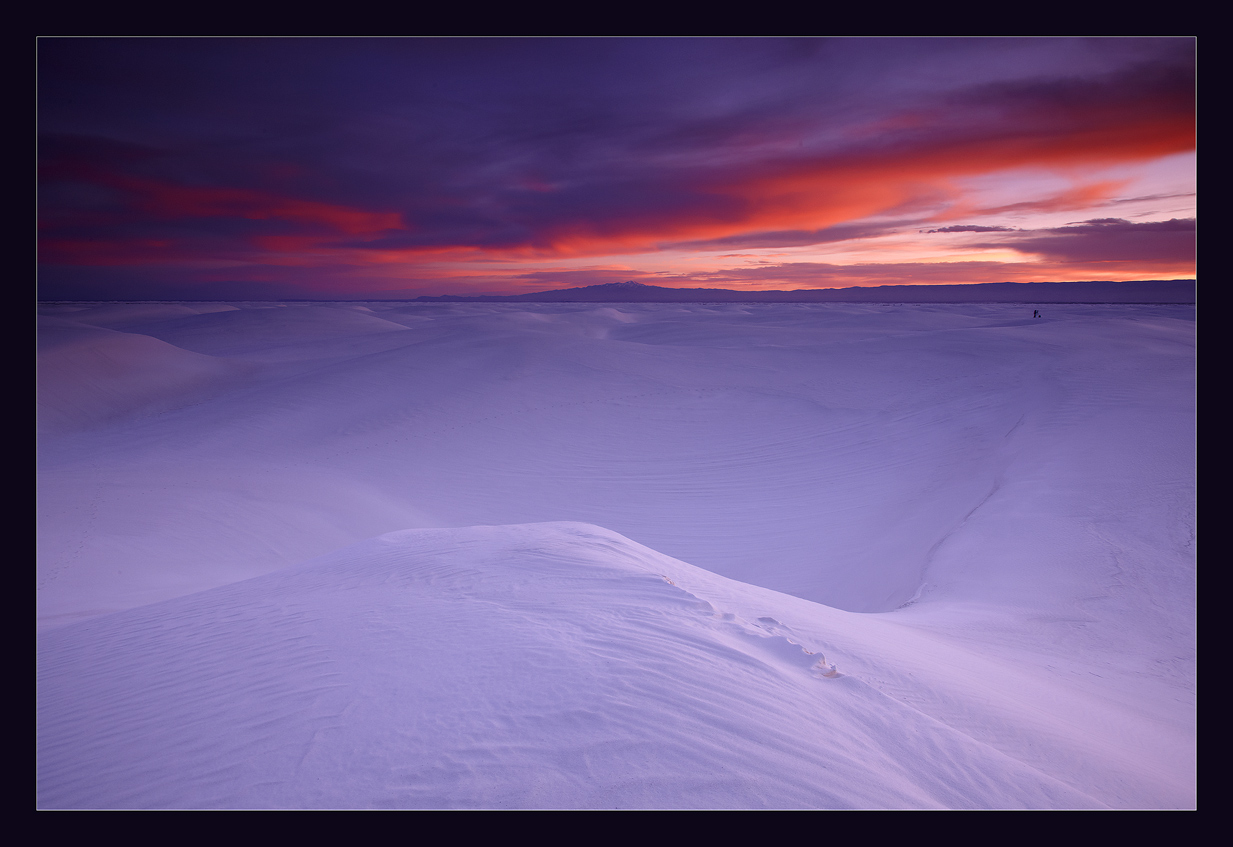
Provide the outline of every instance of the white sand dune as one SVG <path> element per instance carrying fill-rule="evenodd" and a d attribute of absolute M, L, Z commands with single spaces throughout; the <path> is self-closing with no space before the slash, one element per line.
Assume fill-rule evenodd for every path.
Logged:
<path fill-rule="evenodd" d="M 1050 305 L 1043 320 L 1014 305 L 267 304 L 51 306 L 41 355 L 39 803 L 41 807 L 1194 807 L 1194 307 Z"/>
<path fill-rule="evenodd" d="M 41 430 L 50 433 L 95 426 L 100 423 L 172 409 L 199 401 L 210 388 L 229 384 L 249 369 L 243 365 L 193 353 L 143 334 L 129 333 L 47 316 L 40 321 L 38 418 Z"/>

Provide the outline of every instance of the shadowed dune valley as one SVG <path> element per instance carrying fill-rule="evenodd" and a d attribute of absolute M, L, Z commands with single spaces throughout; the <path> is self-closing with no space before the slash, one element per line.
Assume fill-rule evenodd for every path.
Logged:
<path fill-rule="evenodd" d="M 1195 305 L 1100 303 L 109 302 L 63 302 L 39 306 L 36 806 L 51 809 L 1190 809 L 1196 806 Z"/>

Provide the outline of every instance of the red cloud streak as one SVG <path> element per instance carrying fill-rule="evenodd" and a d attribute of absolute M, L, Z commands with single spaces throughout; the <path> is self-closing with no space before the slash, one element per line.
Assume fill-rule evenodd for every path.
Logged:
<path fill-rule="evenodd" d="M 665 240 L 698 240 L 722 238 L 753 230 L 818 229 L 910 206 L 919 199 L 930 201 L 955 192 L 948 184 L 955 178 L 1028 167 L 1081 172 L 1089 168 L 1150 159 L 1195 149 L 1194 118 L 1189 115 L 1088 129 L 1067 134 L 1015 135 L 971 141 L 955 141 L 930 147 L 790 163 L 743 179 L 696 187 L 699 192 L 739 200 L 740 215 L 711 215 L 702 207 L 689 217 L 665 218 L 654 211 L 600 228 L 581 223 L 562 226 L 541 238 L 552 247 L 531 252 L 558 255 L 600 255 L 613 252 L 650 250 Z M 1087 202 L 1116 186 L 1099 183 L 1047 204 L 1056 208 L 1060 199 Z"/>

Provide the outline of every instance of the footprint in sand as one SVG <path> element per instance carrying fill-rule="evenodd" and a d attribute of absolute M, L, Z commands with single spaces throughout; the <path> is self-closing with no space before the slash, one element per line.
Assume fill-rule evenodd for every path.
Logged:
<path fill-rule="evenodd" d="M 827 663 L 823 658 L 813 669 L 815 675 L 831 679 L 838 678 L 844 676 L 837 669 L 835 665 Z"/>
<path fill-rule="evenodd" d="M 804 654 L 818 657 L 818 661 L 809 669 L 814 676 L 830 679 L 843 677 L 834 664 L 828 663 L 823 654 L 812 651 L 794 639 L 791 628 L 773 617 L 763 616 L 756 619 L 755 625 L 756 631 L 750 628 L 748 624 L 741 624 L 738 617 L 730 613 L 722 613 L 705 601 L 700 601 L 702 605 L 723 621 L 736 623 L 749 634 L 764 638 L 769 635 L 773 638 L 779 638 L 791 645 L 800 649 Z M 676 587 L 675 583 L 665 575 L 660 575 L 665 582 Z"/>

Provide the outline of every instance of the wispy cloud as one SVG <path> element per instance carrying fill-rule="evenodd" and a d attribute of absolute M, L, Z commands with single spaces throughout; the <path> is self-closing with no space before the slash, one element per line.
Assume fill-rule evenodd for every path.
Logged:
<path fill-rule="evenodd" d="M 1009 248 L 1021 253 L 1036 254 L 1056 262 L 1117 264 L 1136 263 L 1146 267 L 1172 266 L 1196 261 L 1196 221 L 1192 219 L 1137 223 L 1117 218 L 1091 219 L 1069 226 L 1034 231 L 1000 241 L 984 242 L 974 246 L 982 248 Z"/>
<path fill-rule="evenodd" d="M 1006 231 L 1015 231 L 1016 228 L 1000 226 L 962 225 L 954 225 L 936 229 L 926 230 L 927 233 L 983 232 Z"/>

